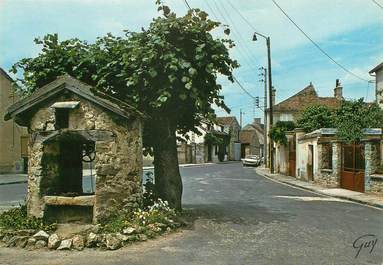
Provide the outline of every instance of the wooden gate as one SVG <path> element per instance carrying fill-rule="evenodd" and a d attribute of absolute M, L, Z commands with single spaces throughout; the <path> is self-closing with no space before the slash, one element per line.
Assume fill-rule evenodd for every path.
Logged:
<path fill-rule="evenodd" d="M 340 186 L 345 189 L 362 192 L 364 192 L 364 181 L 365 167 L 364 146 L 360 145 L 352 144 L 348 145 L 344 144 L 342 147 L 342 166 Z"/>

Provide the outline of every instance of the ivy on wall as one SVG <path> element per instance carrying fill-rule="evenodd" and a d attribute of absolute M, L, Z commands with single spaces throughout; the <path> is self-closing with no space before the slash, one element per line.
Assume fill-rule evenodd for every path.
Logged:
<path fill-rule="evenodd" d="M 278 144 L 285 145 L 287 144 L 287 141 L 286 132 L 294 130 L 296 126 L 294 122 L 290 121 L 278 121 L 272 128 L 269 134 L 272 140 Z"/>

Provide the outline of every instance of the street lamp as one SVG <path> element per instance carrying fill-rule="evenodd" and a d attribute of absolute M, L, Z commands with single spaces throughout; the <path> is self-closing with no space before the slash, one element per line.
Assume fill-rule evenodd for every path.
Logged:
<path fill-rule="evenodd" d="M 271 61 L 270 41 L 270 37 L 268 37 L 264 35 L 257 32 L 254 32 L 253 37 L 253 41 L 257 41 L 257 36 L 259 36 L 263 37 L 266 41 L 267 48 L 268 62 L 268 76 L 269 104 L 269 114 L 270 112 L 269 119 L 269 133 L 270 133 L 271 130 L 273 125 L 273 115 L 272 88 L 272 82 Z M 269 137 L 269 148 L 270 172 L 274 174 L 274 166 L 273 147 L 273 143 L 271 138 L 269 134 Z M 265 123 L 265 127 L 266 129 L 266 125 Z"/>

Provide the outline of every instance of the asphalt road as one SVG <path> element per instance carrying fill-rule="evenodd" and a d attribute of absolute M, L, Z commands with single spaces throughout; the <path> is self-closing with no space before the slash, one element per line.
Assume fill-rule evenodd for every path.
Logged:
<path fill-rule="evenodd" d="M 154 240 L 126 247 L 113 252 L 92 250 L 64 252 L 54 252 L 45 250 L 33 252 L 21 249 L 0 249 L 0 264 L 12 265 L 17 264 L 55 265 L 62 264 L 90 264 L 94 265 L 115 264 L 123 265 L 132 264 L 160 264 L 166 265 L 191 264 L 195 265 L 256 264 L 383 264 L 383 211 L 365 206 L 321 196 L 274 182 L 257 175 L 252 168 L 244 168 L 239 164 L 223 164 L 182 169 L 184 184 L 184 207 L 193 209 L 200 215 L 192 230 L 187 230 Z M 352 246 L 355 240 L 366 234 L 375 235 L 361 238 Z"/>

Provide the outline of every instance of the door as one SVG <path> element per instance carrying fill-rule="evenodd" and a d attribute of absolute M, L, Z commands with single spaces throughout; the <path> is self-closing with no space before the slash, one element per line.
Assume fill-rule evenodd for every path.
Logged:
<path fill-rule="evenodd" d="M 307 169 L 307 173 L 308 179 L 309 181 L 313 181 L 313 162 L 314 158 L 313 145 L 308 145 L 308 152 Z"/>
<path fill-rule="evenodd" d="M 293 137 L 293 138 L 289 143 L 289 175 L 293 177 L 296 177 L 296 146 L 295 137 Z"/>
<path fill-rule="evenodd" d="M 211 162 L 212 160 L 212 145 L 210 144 L 208 144 L 208 155 L 207 162 Z"/>
<path fill-rule="evenodd" d="M 364 192 L 364 176 L 365 166 L 364 149 L 363 145 L 352 144 L 348 145 L 344 144 L 346 145 L 342 145 L 342 166 L 340 186 L 345 189 L 361 192 Z"/>

